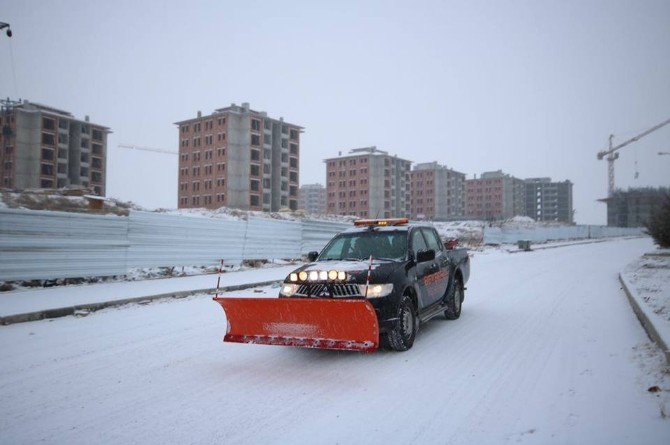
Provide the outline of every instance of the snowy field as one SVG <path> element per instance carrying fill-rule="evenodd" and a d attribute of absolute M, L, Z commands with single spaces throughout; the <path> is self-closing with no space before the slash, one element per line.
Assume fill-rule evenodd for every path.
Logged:
<path fill-rule="evenodd" d="M 475 253 L 462 318 L 455 321 L 436 319 L 422 326 L 413 349 L 404 353 L 379 352 L 368 354 L 221 343 L 226 321 L 220 306 L 204 296 L 99 311 L 84 318 L 69 317 L 0 327 L 0 400 L 0 435 L 3 443 L 380 443 L 451 443 L 670 444 L 670 380 L 663 369 L 661 356 L 649 341 L 631 309 L 616 278 L 619 271 L 653 246 L 647 238 L 572 246 L 512 255 L 502 252 Z M 268 287 L 234 293 L 238 295 L 275 296 L 278 289 Z M 663 391 L 651 394 L 647 389 L 656 384 Z"/>

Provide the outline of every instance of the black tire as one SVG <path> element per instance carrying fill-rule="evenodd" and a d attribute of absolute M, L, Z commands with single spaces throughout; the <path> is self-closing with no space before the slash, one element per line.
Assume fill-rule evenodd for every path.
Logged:
<path fill-rule="evenodd" d="M 454 320 L 459 318 L 461 314 L 462 304 L 464 297 L 464 291 L 463 284 L 460 278 L 456 277 L 446 302 L 445 317 L 449 320 Z"/>
<path fill-rule="evenodd" d="M 415 339 L 418 326 L 418 321 L 416 313 L 416 308 L 410 296 L 404 295 L 401 300 L 398 306 L 398 319 L 393 329 L 388 332 L 382 340 L 382 344 L 387 343 L 389 348 L 396 351 L 405 351 L 411 348 Z"/>

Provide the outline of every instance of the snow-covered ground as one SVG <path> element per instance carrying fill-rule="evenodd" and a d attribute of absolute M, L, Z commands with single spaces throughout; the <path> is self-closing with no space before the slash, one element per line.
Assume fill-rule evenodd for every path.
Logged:
<path fill-rule="evenodd" d="M 661 343 L 665 342 L 666 346 L 670 345 L 670 250 L 653 250 L 629 264 L 622 273 L 622 278 L 642 311 L 653 325 L 656 332 L 661 338 Z"/>
<path fill-rule="evenodd" d="M 136 281 L 123 281 L 91 284 L 73 285 L 46 288 L 24 289 L 8 292 L 0 293 L 0 317 L 79 305 L 99 303 L 154 295 L 216 288 L 218 274 L 203 275 Z M 297 265 L 278 265 L 274 267 L 264 267 L 221 274 L 220 287 L 233 286 L 277 280 L 283 280 Z"/>
<path fill-rule="evenodd" d="M 645 255 L 628 265 L 624 271 L 623 275 L 630 283 L 634 285 L 637 292 L 656 315 L 670 326 L 670 251 L 666 250 L 665 255 Z"/>
<path fill-rule="evenodd" d="M 413 350 L 403 353 L 380 352 L 369 354 L 221 343 L 226 321 L 220 306 L 204 296 L 103 310 L 82 318 L 69 317 L 0 327 L 0 396 L 0 436 L 5 443 L 349 443 L 487 443 L 670 444 L 669 396 L 670 382 L 659 352 L 650 344 L 620 288 L 616 275 L 625 265 L 652 247 L 648 238 L 572 246 L 512 255 L 502 252 L 475 253 L 462 318 L 453 322 L 437 319 L 422 326 Z M 234 295 L 275 296 L 278 289 L 269 287 L 238 292 Z M 647 391 L 657 385 L 661 392 Z"/>

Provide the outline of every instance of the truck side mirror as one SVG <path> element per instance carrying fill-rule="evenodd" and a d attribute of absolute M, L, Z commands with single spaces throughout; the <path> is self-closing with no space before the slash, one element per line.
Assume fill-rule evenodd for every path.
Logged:
<path fill-rule="evenodd" d="M 435 250 L 431 249 L 427 249 L 429 250 L 421 250 L 417 252 L 417 257 L 416 259 L 417 263 L 421 263 L 434 260 L 435 258 Z"/>
<path fill-rule="evenodd" d="M 316 251 L 312 251 L 307 254 L 307 258 L 309 262 L 314 262 L 317 258 L 319 254 L 320 253 Z"/>

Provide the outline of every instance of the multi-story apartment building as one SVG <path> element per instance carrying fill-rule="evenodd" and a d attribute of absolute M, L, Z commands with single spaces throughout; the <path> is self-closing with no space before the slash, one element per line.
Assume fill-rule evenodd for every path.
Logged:
<path fill-rule="evenodd" d="M 525 215 L 535 219 L 537 221 L 555 221 L 573 224 L 573 205 L 572 194 L 573 184 L 568 180 L 561 182 L 552 182 L 550 178 L 544 177 L 542 178 L 531 178 L 525 179 L 525 194 L 526 200 L 525 211 Z"/>
<path fill-rule="evenodd" d="M 325 160 L 327 167 L 326 171 L 327 213 L 373 218 L 378 217 L 408 217 L 410 213 L 410 171 L 411 161 L 405 160 L 389 154 L 373 146 L 349 150 L 349 154 Z"/>
<path fill-rule="evenodd" d="M 224 206 L 246 210 L 275 211 L 285 208 L 296 210 L 298 206 L 300 136 L 304 128 L 285 122 L 282 118 L 276 119 L 268 117 L 266 112 L 250 110 L 248 102 L 215 110 L 212 114 L 205 116 L 198 112 L 197 117 L 175 123 L 179 128 L 178 208 L 218 208 Z"/>
<path fill-rule="evenodd" d="M 525 214 L 525 182 L 499 170 L 497 171 L 483 173 L 480 178 L 466 180 L 466 217 L 471 219 L 492 220 L 506 219 Z"/>
<path fill-rule="evenodd" d="M 411 182 L 410 186 L 411 192 L 411 219 L 424 219 L 442 221 L 462 219 L 465 215 L 465 174 L 434 162 L 416 164 L 410 174 Z"/>
<path fill-rule="evenodd" d="M 76 119 L 71 113 L 48 106 L 26 101 L 16 102 L 4 100 L 0 117 L 0 126 L 2 130 L 0 137 L 0 159 L 2 187 L 20 190 L 31 188 L 60 188 L 72 185 L 88 187 L 98 196 L 106 196 L 106 160 L 108 127 L 89 122 L 88 116 L 83 120 Z"/>
<path fill-rule="evenodd" d="M 316 184 L 306 184 L 300 187 L 299 192 L 299 209 L 305 210 L 309 214 L 326 214 L 326 188 L 321 184 Z"/>
<path fill-rule="evenodd" d="M 666 188 L 662 187 L 658 188 L 644 187 L 646 188 L 630 188 L 626 191 L 621 190 L 617 190 L 609 197 L 598 201 L 607 203 L 607 226 L 624 227 L 644 227 L 648 221 L 653 211 L 662 204 L 663 196 L 670 193 L 670 188 Z"/>

